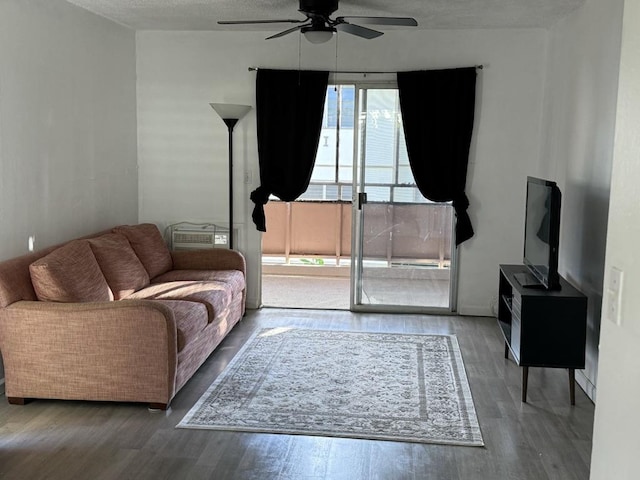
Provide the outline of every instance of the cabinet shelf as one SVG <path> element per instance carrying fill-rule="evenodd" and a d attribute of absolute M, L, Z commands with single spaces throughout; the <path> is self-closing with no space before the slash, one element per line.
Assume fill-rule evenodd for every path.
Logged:
<path fill-rule="evenodd" d="M 501 297 L 502 300 L 509 311 L 510 312 L 512 312 L 512 296 L 509 296 L 505 294 L 501 295 Z"/>

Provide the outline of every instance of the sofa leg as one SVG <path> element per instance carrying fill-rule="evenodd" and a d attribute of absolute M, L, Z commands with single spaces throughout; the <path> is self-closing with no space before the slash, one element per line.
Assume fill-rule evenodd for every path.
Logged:
<path fill-rule="evenodd" d="M 26 399 L 22 397 L 7 397 L 8 403 L 12 405 L 24 405 L 27 403 L 27 399 Z"/>
<path fill-rule="evenodd" d="M 170 404 L 162 403 L 149 403 L 148 408 L 151 410 L 158 410 L 165 411 L 168 409 L 169 405 Z"/>

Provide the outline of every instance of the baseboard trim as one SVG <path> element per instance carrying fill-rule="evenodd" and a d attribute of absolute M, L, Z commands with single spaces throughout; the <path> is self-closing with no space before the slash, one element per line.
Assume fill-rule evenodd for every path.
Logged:
<path fill-rule="evenodd" d="M 495 317 L 490 307 L 476 306 L 459 306 L 457 314 L 467 316 L 494 317 Z"/>
<path fill-rule="evenodd" d="M 261 305 L 259 300 L 255 298 L 249 298 L 249 296 L 246 300 L 246 308 L 249 309 L 256 310 L 254 309 L 259 309 Z"/>
<path fill-rule="evenodd" d="M 597 389 L 595 385 L 590 381 L 582 371 L 578 370 L 576 373 L 576 381 L 581 388 L 594 403 L 596 402 L 596 395 Z"/>

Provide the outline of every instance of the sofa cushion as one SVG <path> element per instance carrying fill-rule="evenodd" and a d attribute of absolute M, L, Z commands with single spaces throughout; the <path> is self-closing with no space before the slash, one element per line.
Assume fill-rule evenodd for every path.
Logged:
<path fill-rule="evenodd" d="M 147 223 L 136 225 L 124 225 L 113 228 L 113 232 L 124 235 L 127 239 L 146 270 L 151 279 L 166 272 L 172 268 L 172 260 L 170 252 L 157 226 L 153 224 Z"/>
<path fill-rule="evenodd" d="M 31 264 L 29 270 L 35 292 L 39 301 L 64 302 L 96 302 L 113 300 L 113 295 L 89 245 L 87 240 L 76 240 L 68 243 Z"/>
<path fill-rule="evenodd" d="M 118 300 L 149 284 L 149 275 L 132 248 L 127 238 L 120 234 L 112 233 L 88 240 L 92 251 L 108 284 L 112 291 L 115 299 Z"/>
<path fill-rule="evenodd" d="M 150 285 L 126 297 L 128 299 L 169 300 L 185 300 L 202 303 L 206 306 L 208 313 L 208 322 L 213 322 L 216 316 L 222 313 L 231 306 L 232 294 L 229 286 L 221 282 L 176 281 Z"/>
<path fill-rule="evenodd" d="M 229 285 L 233 293 L 241 293 L 245 288 L 245 278 L 243 273 L 237 270 L 172 270 L 153 279 L 152 284 L 161 283 L 169 281 L 218 281 Z"/>
<path fill-rule="evenodd" d="M 156 300 L 159 302 L 168 306 L 173 312 L 176 324 L 177 334 L 178 352 L 182 351 L 186 345 L 199 338 L 205 328 L 208 324 L 208 312 L 206 307 L 203 303 L 197 302 L 178 300 Z"/>

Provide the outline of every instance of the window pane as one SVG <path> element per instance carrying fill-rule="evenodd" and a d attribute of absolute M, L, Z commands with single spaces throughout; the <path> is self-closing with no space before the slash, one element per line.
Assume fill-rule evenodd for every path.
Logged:
<path fill-rule="evenodd" d="M 339 181 L 352 182 L 352 169 L 350 168 L 353 164 L 354 112 L 355 86 L 351 85 L 343 86 L 333 86 L 329 85 L 327 90 L 322 128 L 316 158 L 316 163 L 311 179 L 316 182 L 334 182 Z M 336 178 L 336 161 L 340 167 L 339 178 Z M 338 149 L 338 158 L 335 156 Z M 340 115 L 340 122 L 337 121 Z"/>
<path fill-rule="evenodd" d="M 344 183 L 351 183 L 352 179 L 353 171 L 353 167 L 349 166 L 350 167 L 342 167 L 341 165 L 339 172 L 339 182 Z"/>
<path fill-rule="evenodd" d="M 394 189 L 394 201 L 404 203 L 432 203 L 422 196 L 422 195 L 416 187 L 398 187 Z"/>
<path fill-rule="evenodd" d="M 398 170 L 398 184 L 413 184 L 415 183 L 413 175 L 411 170 L 409 166 L 400 166 Z"/>
<path fill-rule="evenodd" d="M 352 192 L 353 190 L 351 185 L 343 185 L 341 189 L 341 197 L 340 199 L 344 201 L 351 201 L 352 199 Z"/>
<path fill-rule="evenodd" d="M 333 86 L 328 86 L 325 104 L 325 116 L 323 120 L 323 126 L 330 128 L 337 128 L 337 105 L 338 93 Z"/>
<path fill-rule="evenodd" d="M 367 93 L 366 139 L 366 150 L 367 166 L 384 166 L 393 167 L 395 163 L 396 139 L 397 126 L 396 121 L 396 91 L 391 89 L 369 89 Z M 393 182 L 393 170 L 390 178 L 386 177 L 387 184 Z"/>
<path fill-rule="evenodd" d="M 314 185 L 310 184 L 307 191 L 302 194 L 298 199 L 305 200 L 322 200 L 324 196 L 324 185 Z"/>
<path fill-rule="evenodd" d="M 367 166 L 365 173 L 365 182 L 368 184 L 374 184 L 378 183 L 389 184 L 393 184 L 393 167 L 377 167 Z"/>
<path fill-rule="evenodd" d="M 320 182 L 334 182 L 335 172 L 334 167 L 325 167 L 318 165 L 316 165 L 312 174 L 311 181 L 315 183 Z"/>
<path fill-rule="evenodd" d="M 351 85 L 347 85 L 343 86 L 340 86 L 341 98 L 341 113 L 340 117 L 341 121 L 341 127 L 345 129 L 349 129 L 353 130 L 354 125 L 355 101 L 355 86 Z"/>
<path fill-rule="evenodd" d="M 402 128 L 398 93 L 396 89 L 369 89 L 362 92 L 366 97 L 365 136 L 367 169 L 365 182 L 370 183 L 385 183 L 391 185 L 402 183 L 413 183 L 411 175 L 407 175 L 407 169 L 400 170 L 403 166 L 408 168 L 408 161 Z"/>
<path fill-rule="evenodd" d="M 390 187 L 370 187 L 366 189 L 367 195 L 367 202 L 390 202 Z"/>
<path fill-rule="evenodd" d="M 406 146 L 406 140 L 402 123 L 401 116 L 400 112 L 398 112 L 398 158 L 398 165 L 409 165 L 409 161 Z"/>
<path fill-rule="evenodd" d="M 339 190 L 338 185 L 334 184 L 330 185 L 326 185 L 325 188 L 325 200 L 338 200 L 338 192 Z"/>

